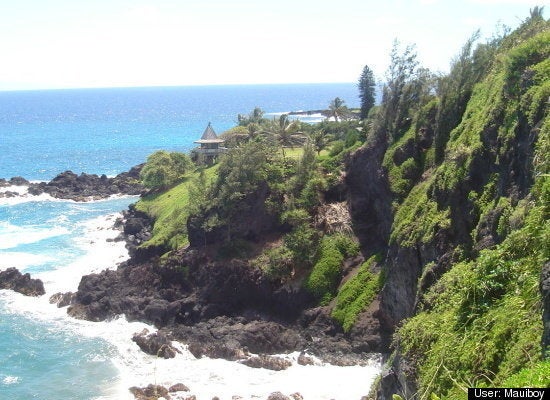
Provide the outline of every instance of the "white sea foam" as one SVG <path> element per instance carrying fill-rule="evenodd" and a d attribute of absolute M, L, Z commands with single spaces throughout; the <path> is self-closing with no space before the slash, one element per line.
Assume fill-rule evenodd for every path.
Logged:
<path fill-rule="evenodd" d="M 58 226 L 53 228 L 48 228 L 37 226 L 28 226 L 22 227 L 13 225 L 6 221 L 0 221 L 0 249 L 4 250 L 17 247 L 19 245 L 33 243 L 49 238 L 66 234 L 69 232 L 66 228 Z"/>
<path fill-rule="evenodd" d="M 0 270 L 4 269 L 8 267 L 14 267 L 20 270 L 23 270 L 29 266 L 40 265 L 51 261 L 53 259 L 48 256 L 29 253 L 19 252 L 10 252 L 0 251 Z"/>
<path fill-rule="evenodd" d="M 308 123 L 319 123 L 324 121 L 328 118 L 321 113 L 301 114 L 297 114 L 291 115 L 287 112 L 273 112 L 265 114 L 266 118 L 276 118 L 282 116 L 280 115 L 289 114 L 289 119 L 293 120 L 297 120 Z M 334 121 L 334 118 L 330 117 L 328 121 Z M 305 111 L 299 110 L 296 112 L 303 112 Z"/>
<path fill-rule="evenodd" d="M 85 251 L 84 255 L 68 265 L 62 265 L 55 269 L 37 275 L 44 283 L 46 291 L 52 294 L 57 292 L 76 291 L 79 282 L 82 276 L 93 273 L 97 273 L 106 269 L 114 269 L 122 262 L 128 259 L 128 253 L 124 242 L 114 240 L 121 232 L 112 228 L 116 219 L 120 217 L 121 213 L 114 213 L 108 215 L 95 218 L 84 222 L 84 234 L 75 239 L 76 246 Z"/>
<path fill-rule="evenodd" d="M 4 197 L 0 196 L 0 206 L 11 206 L 24 203 L 31 202 L 51 201 L 80 203 L 74 200 L 66 199 L 58 199 L 46 193 L 44 193 L 37 195 L 30 194 L 28 191 L 28 186 L 19 186 L 11 185 L 13 186 L 0 187 L 0 193 L 13 192 L 18 194 L 12 197 Z M 97 202 L 104 201 L 108 201 L 119 198 L 136 197 L 135 195 L 126 195 L 114 194 L 104 199 L 96 200 L 91 197 L 90 196 L 89 201 Z"/>
<path fill-rule="evenodd" d="M 36 201 L 60 201 L 45 193 L 38 195 L 33 195 L 28 192 L 28 186 L 12 185 L 13 186 L 0 187 L 0 193 L 12 192 L 17 193 L 17 196 L 11 197 L 0 197 L 0 205 L 12 205 L 19 204 L 27 202 Z"/>
<path fill-rule="evenodd" d="M 12 376 L 8 375 L 7 376 L 3 376 L 2 380 L 2 384 L 7 386 L 10 385 L 16 384 L 20 382 L 20 378 L 16 376 Z"/>
<path fill-rule="evenodd" d="M 371 383 L 381 367 L 376 360 L 366 366 L 340 367 L 328 365 L 301 366 L 296 363 L 297 354 L 284 355 L 294 363 L 291 367 L 283 371 L 250 368 L 241 364 L 224 360 L 216 360 L 207 358 L 195 359 L 183 346 L 176 344 L 182 353 L 173 359 L 166 360 L 144 354 L 131 339 L 133 334 L 145 328 L 154 331 L 153 327 L 137 322 L 129 322 L 123 317 L 107 322 L 93 322 L 77 320 L 67 316 L 66 309 L 59 309 L 47 301 L 51 295 L 60 291 L 74 291 L 82 275 L 113 267 L 128 256 L 122 242 L 106 241 L 117 236 L 120 232 L 110 228 L 118 215 L 112 214 L 85 222 L 85 233 L 78 241 L 78 246 L 86 250 L 86 254 L 70 265 L 60 267 L 53 271 L 36 274 L 45 283 L 46 295 L 38 298 L 26 297 L 9 291 L 0 291 L 0 298 L 7 311 L 25 315 L 30 318 L 43 321 L 56 330 L 67 331 L 81 336 L 104 339 L 117 350 L 111 360 L 120 373 L 117 384 L 106 390 L 99 400 L 115 400 L 134 399 L 127 389 L 132 386 L 145 386 L 151 383 L 169 386 L 180 381 L 191 389 L 185 396 L 196 395 L 198 399 L 210 399 L 214 396 L 229 398 L 236 394 L 245 399 L 265 399 L 273 391 L 280 391 L 288 395 L 295 392 L 301 393 L 306 400 L 343 399 L 357 399 L 368 393 Z"/>
<path fill-rule="evenodd" d="M 19 382 L 19 377 L 11 376 L 6 376 L 2 379 L 2 383 L 5 385 L 9 385 L 14 384 Z"/>

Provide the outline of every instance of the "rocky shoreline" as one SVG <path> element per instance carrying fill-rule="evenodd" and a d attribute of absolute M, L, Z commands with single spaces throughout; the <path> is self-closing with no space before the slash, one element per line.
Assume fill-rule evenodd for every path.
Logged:
<path fill-rule="evenodd" d="M 329 307 L 316 307 L 315 301 L 305 290 L 271 280 L 258 268 L 238 259 L 221 260 L 213 256 L 214 252 L 198 248 L 181 249 L 160 260 L 159 256 L 167 249 L 139 246 L 151 237 L 152 219 L 130 206 L 115 226 L 122 232 L 117 240 L 125 240 L 131 259 L 119 265 L 116 270 L 107 270 L 82 277 L 76 293 L 58 293 L 50 296 L 50 302 L 66 308 L 71 317 L 92 321 L 105 321 L 124 314 L 129 321 L 140 321 L 154 325 L 158 330 L 154 332 L 136 332 L 131 339 L 146 353 L 163 358 L 175 358 L 180 352 L 173 342 L 182 343 L 196 357 L 220 358 L 241 363 L 252 368 L 261 368 L 279 371 L 290 367 L 293 363 L 280 354 L 300 353 L 295 362 L 301 365 L 327 363 L 340 366 L 366 365 L 384 349 L 383 330 L 371 310 L 360 317 L 357 327 L 346 333 L 331 317 Z M 85 174 L 77 175 L 69 171 L 60 174 L 49 183 L 31 183 L 21 178 L 0 181 L 0 187 L 28 185 L 28 194 L 36 195 L 48 192 L 52 197 L 77 201 L 106 198 L 114 194 L 141 194 L 144 188 L 138 184 L 139 166 L 114 178 Z M 151 396 L 151 387 L 130 389 L 136 399 L 155 399 L 159 397 Z M 16 274 L 33 288 L 40 285 L 27 274 L 23 275 L 9 270 L 9 276 Z M 274 392 L 268 399 L 300 399 L 299 393 L 288 396 Z M 170 398 L 170 387 L 160 391 L 166 399 Z M 30 291 L 31 295 L 45 294 Z M 14 285 L 4 287 L 16 290 Z M 177 396 L 172 398 L 194 398 Z"/>
<path fill-rule="evenodd" d="M 296 352 L 311 354 L 325 362 L 337 365 L 355 365 L 368 362 L 372 355 L 383 350 L 379 323 L 358 324 L 358 328 L 346 334 L 331 317 L 327 307 L 315 307 L 313 299 L 302 289 L 296 289 L 271 281 L 259 270 L 240 260 L 217 261 L 201 250 L 188 248 L 175 253 L 161 263 L 156 255 L 136 250 L 136 236 L 148 236 L 141 231 L 136 234 L 124 234 L 132 257 L 115 270 L 108 270 L 82 277 L 76 294 L 66 294 L 58 299 L 70 299 L 67 312 L 73 317 L 93 321 L 109 320 L 124 313 L 130 321 L 141 321 L 154 325 L 159 331 L 153 336 L 143 335 L 139 340 L 144 343 L 148 338 L 161 343 L 147 353 L 157 354 L 161 346 L 173 340 L 186 344 L 196 357 L 222 358 L 233 361 L 249 359 L 250 354 L 267 355 Z M 142 218 L 131 212 L 126 212 L 124 224 Z M 145 219 L 138 226 L 150 227 Z M 144 344 L 142 349 L 151 345 Z M 67 301 L 58 304 L 67 305 Z"/>
<path fill-rule="evenodd" d="M 45 291 L 43 283 L 40 279 L 35 279 L 31 278 L 29 273 L 22 274 L 20 271 L 12 267 L 0 272 L 0 289 L 12 290 L 27 296 L 31 296 L 36 297 L 44 295 Z"/>
<path fill-rule="evenodd" d="M 139 176 L 142 166 L 141 164 L 132 168 L 127 172 L 121 173 L 114 177 L 108 177 L 104 175 L 99 176 L 95 174 L 91 174 L 81 173 L 79 176 L 71 171 L 66 171 L 59 174 L 49 182 L 31 182 L 22 177 L 13 177 L 10 179 L 0 178 L 0 188 L 8 188 L 14 186 L 22 186 L 27 187 L 27 192 L 23 195 L 31 195 L 35 196 L 46 194 L 58 199 L 78 201 L 85 201 L 105 199 L 115 195 L 139 195 L 144 193 L 144 189 L 139 180 Z M 0 191 L 0 197 L 21 197 L 22 193 L 12 190 Z"/>
<path fill-rule="evenodd" d="M 177 343 L 181 343 L 196 357 L 220 358 L 241 363 L 252 368 L 261 368 L 279 371 L 290 367 L 293 363 L 280 354 L 300 353 L 295 363 L 302 365 L 317 365 L 325 363 L 339 366 L 368 365 L 385 349 L 383 329 L 370 310 L 362 315 L 356 327 L 346 334 L 332 318 L 328 307 L 316 307 L 314 300 L 304 290 L 269 280 L 260 270 L 241 260 L 220 260 L 212 257 L 211 252 L 195 248 L 181 249 L 160 260 L 160 250 L 143 250 L 139 246 L 149 235 L 152 220 L 131 207 L 124 214 L 124 219 L 118 222 L 121 233 L 120 240 L 125 240 L 132 257 L 114 270 L 107 270 L 82 277 L 76 293 L 59 294 L 50 300 L 67 309 L 68 314 L 74 318 L 96 321 L 108 320 L 124 314 L 129 321 L 140 321 L 156 326 L 157 332 L 137 331 L 131 339 L 146 353 L 163 358 L 177 357 L 179 352 Z M 157 397 L 143 397 L 147 388 L 132 391 L 136 399 Z M 281 393 L 271 399 L 295 399 Z"/>

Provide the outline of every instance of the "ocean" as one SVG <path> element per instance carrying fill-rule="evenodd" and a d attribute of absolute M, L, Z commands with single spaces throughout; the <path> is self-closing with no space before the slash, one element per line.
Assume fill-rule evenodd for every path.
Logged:
<path fill-rule="evenodd" d="M 251 368 L 224 360 L 196 359 L 182 347 L 182 354 L 171 360 L 161 360 L 145 354 L 130 340 L 133 333 L 152 327 L 136 322 L 128 323 L 123 316 L 113 321 L 95 323 L 73 319 L 47 300 L 56 292 L 75 291 L 82 275 L 112 268 L 129 257 L 123 243 L 110 240 L 119 234 L 112 226 L 119 213 L 138 198 L 129 196 L 85 203 L 57 200 L 46 195 L 36 196 L 25 195 L 17 198 L 0 197 L 0 270 L 15 267 L 45 281 L 46 296 L 31 298 L 0 289 L 0 400 L 114 399 L 133 399 L 127 388 L 152 383 L 169 385 L 178 382 L 186 383 L 198 400 L 209 399 L 216 395 L 223 399 L 238 395 L 246 399 L 262 399 L 275 390 L 287 394 L 299 392 L 307 399 L 358 399 L 367 392 L 380 366 L 375 362 L 366 366 L 342 367 L 323 365 L 304 366 L 294 365 L 287 370 L 278 372 Z M 283 112 L 326 108 L 332 98 L 341 97 L 349 106 L 358 107 L 356 84 L 331 84 L 219 86 L 158 88 L 90 89 L 0 92 L 0 177 L 22 176 L 33 181 L 49 180 L 62 171 L 115 175 L 145 161 L 148 155 L 158 149 L 188 152 L 210 121 L 218 134 L 236 124 L 238 113 L 247 114 L 255 107 L 261 107 L 269 118 Z M 8 187 L 1 189 L 25 192 L 25 187 Z M 296 358 L 296 353 L 285 357 Z"/>

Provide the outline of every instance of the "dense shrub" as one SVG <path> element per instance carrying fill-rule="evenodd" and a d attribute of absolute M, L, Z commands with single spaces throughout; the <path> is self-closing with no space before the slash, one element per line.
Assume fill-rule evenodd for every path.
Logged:
<path fill-rule="evenodd" d="M 357 274 L 342 285 L 336 297 L 336 303 L 331 316 L 342 325 L 345 332 L 349 331 L 355 323 L 358 316 L 374 299 L 380 290 L 383 284 L 383 276 L 380 272 L 374 273 L 369 270 L 375 261 L 375 256 L 361 265 Z"/>
<path fill-rule="evenodd" d="M 148 188 L 155 190 L 166 189 L 172 186 L 182 179 L 185 173 L 192 169 L 194 165 L 188 155 L 182 153 L 172 152 L 172 153 L 161 150 L 150 155 L 140 174 L 143 185 Z"/>
<path fill-rule="evenodd" d="M 354 241 L 342 234 L 338 234 L 333 236 L 325 236 L 322 240 L 319 249 L 319 254 L 316 262 L 309 276 L 305 282 L 305 288 L 319 300 L 320 304 L 326 305 L 336 294 L 336 290 L 341 278 L 342 269 L 342 264 L 345 258 L 358 254 L 358 246 Z"/>

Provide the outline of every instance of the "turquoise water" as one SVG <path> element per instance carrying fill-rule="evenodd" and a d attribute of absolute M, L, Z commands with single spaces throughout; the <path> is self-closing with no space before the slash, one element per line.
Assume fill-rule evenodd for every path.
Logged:
<path fill-rule="evenodd" d="M 47 298 L 58 291 L 75 291 L 80 275 L 95 268 L 101 269 L 116 265 L 116 257 L 112 257 L 112 265 L 96 258 L 101 254 L 112 254 L 114 244 L 97 238 L 94 228 L 104 231 L 109 226 L 104 215 L 119 211 L 127 207 L 136 198 L 123 198 L 106 201 L 81 203 L 54 200 L 26 201 L 4 205 L 0 200 L 0 269 L 13 266 L 42 279 L 46 285 L 47 294 L 38 299 L 30 298 L 8 291 L 0 291 L 0 392 L 0 399 L 24 400 L 29 399 L 53 400 L 60 399 L 91 399 L 105 393 L 117 378 L 118 372 L 111 358 L 117 352 L 104 336 L 92 333 L 87 337 L 82 335 L 80 326 L 73 324 L 63 311 L 50 304 Z"/>
<path fill-rule="evenodd" d="M 13 266 L 42 279 L 48 293 L 40 298 L 30 298 L 8 291 L 0 291 L 0 400 L 116 399 L 127 398 L 129 385 L 153 383 L 161 374 L 155 363 L 141 354 L 130 340 L 132 333 L 144 327 L 122 321 L 91 323 L 73 320 L 47 301 L 50 295 L 59 291 L 76 290 L 81 275 L 114 267 L 127 256 L 123 244 L 105 240 L 119 234 L 110 230 L 118 212 L 126 208 L 136 198 L 124 198 L 88 203 L 55 200 L 44 196 L 38 198 L 0 199 L 0 270 Z M 199 138 L 209 121 L 218 133 L 236 124 L 237 113 L 247 113 L 257 106 L 274 115 L 284 111 L 326 108 L 331 99 L 341 96 L 351 107 L 358 104 L 355 84 L 328 85 L 276 85 L 114 89 L 0 92 L 0 177 L 23 176 L 31 180 L 47 180 L 67 169 L 80 172 L 114 175 L 144 161 L 151 152 L 160 149 L 186 151 L 193 147 L 193 141 Z M 219 395 L 225 390 L 231 395 L 245 389 L 279 390 L 283 387 L 269 387 L 268 383 L 285 377 L 271 372 L 243 370 L 213 361 L 180 360 L 194 364 L 181 374 L 200 383 L 196 385 Z M 164 364 L 163 369 L 180 375 L 181 365 Z M 237 382 L 250 378 L 239 387 L 228 389 L 226 382 Z M 343 375 L 364 374 L 364 370 L 346 370 Z M 319 374 L 323 372 L 304 368 L 300 373 Z M 308 380 L 301 376 L 295 379 L 298 385 Z M 340 380 L 338 373 L 332 371 L 329 376 Z"/>
<path fill-rule="evenodd" d="M 116 381 L 117 370 L 109 361 L 115 350 L 105 342 L 83 337 L 63 330 L 60 326 L 47 327 L 21 315 L 5 313 L 0 307 L 2 318 L 0 322 L 0 335 L 2 342 L 0 353 L 0 398 L 15 400 L 40 399 L 90 399 L 96 397 L 107 387 Z"/>

